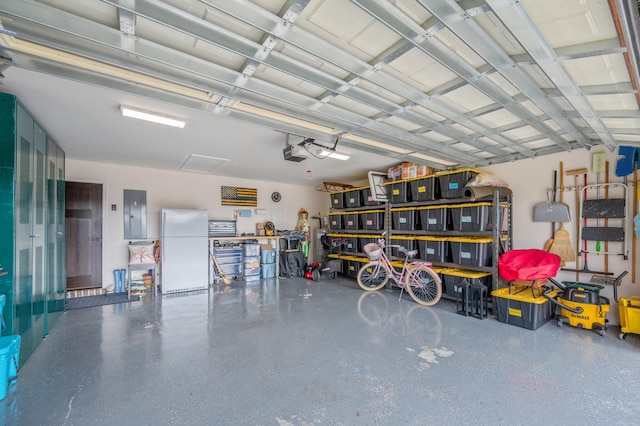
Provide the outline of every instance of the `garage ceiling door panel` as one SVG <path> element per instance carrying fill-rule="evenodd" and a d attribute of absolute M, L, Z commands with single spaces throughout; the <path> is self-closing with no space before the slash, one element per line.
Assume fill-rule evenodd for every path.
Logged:
<path fill-rule="evenodd" d="M 579 1 L 563 0 L 525 0 L 523 4 L 528 13 L 550 45 L 555 48 L 609 38 L 616 37 L 616 32 L 612 22 L 611 14 L 606 0 L 583 0 Z"/>
<path fill-rule="evenodd" d="M 456 78 L 455 74 L 434 60 L 423 52 L 415 47 L 393 61 L 389 63 L 388 68 L 391 68 L 399 74 L 404 75 L 409 83 L 417 84 L 421 87 L 428 91 L 445 83 Z"/>
<path fill-rule="evenodd" d="M 635 97 L 631 94 L 613 94 L 609 95 L 588 96 L 589 101 L 597 111 L 616 110 L 630 110 L 634 109 Z"/>
<path fill-rule="evenodd" d="M 507 161 L 605 143 L 613 151 L 617 139 L 638 130 L 640 96 L 637 90 L 640 37 L 631 23 L 638 22 L 637 3 L 617 0 L 487 0 L 483 1 L 427 0 L 168 0 L 161 2 L 149 0 L 14 0 L 0 3 L 0 22 L 4 29 L 0 50 L 1 64 L 99 84 L 120 91 L 126 90 L 165 103 L 169 101 L 210 114 L 257 122 L 279 131 L 290 130 L 329 142 L 338 134 L 355 134 L 348 147 L 367 152 L 369 140 L 387 146 L 396 161 L 398 149 L 420 148 L 443 161 L 434 167 L 488 165 Z M 74 61 L 58 64 L 54 48 L 127 69 L 126 75 L 106 68 L 99 70 Z M 630 33 L 627 50 L 634 67 L 628 68 L 615 26 Z M 46 46 L 41 52 L 29 49 L 32 41 Z M 158 80 L 140 78 L 142 73 L 158 76 Z M 160 79 L 174 81 L 176 86 L 162 85 Z M 184 86 L 195 87 L 197 91 L 176 90 Z M 613 21 L 630 14 L 630 20 Z M 216 90 L 221 97 L 205 95 Z"/>
<path fill-rule="evenodd" d="M 525 101 L 520 102 L 520 105 L 530 112 L 536 116 L 540 116 L 544 114 L 544 113 L 536 104 L 529 100 L 525 100 Z M 560 128 L 560 126 L 556 125 L 557 128 Z"/>
<path fill-rule="evenodd" d="M 502 24 L 496 16 L 492 12 L 482 13 L 473 17 L 474 20 L 487 35 L 505 52 L 510 56 L 520 55 L 524 53 L 524 49 Z"/>
<path fill-rule="evenodd" d="M 309 82 L 285 72 L 267 67 L 260 67 L 260 72 L 255 74 L 256 78 L 266 81 L 278 86 L 286 88 L 305 95 L 312 98 L 316 98 L 326 91 L 326 89 L 318 85 Z"/>
<path fill-rule="evenodd" d="M 521 93 L 516 87 L 507 80 L 504 76 L 497 72 L 489 73 L 486 78 L 503 91 L 510 96 L 513 97 Z"/>
<path fill-rule="evenodd" d="M 498 110 L 482 115 L 476 118 L 477 121 L 491 128 L 502 127 L 520 121 L 517 117 L 507 110 L 505 109 L 498 109 Z"/>
<path fill-rule="evenodd" d="M 613 54 L 609 55 L 574 59 L 561 62 L 579 86 L 591 86 L 601 84 L 614 84 L 624 82 L 629 82 L 629 75 L 626 69 L 626 65 L 622 54 Z"/>
<path fill-rule="evenodd" d="M 403 130 L 408 132 L 412 132 L 421 128 L 422 126 L 417 125 L 415 122 L 411 122 L 398 117 L 391 116 L 381 121 L 385 123 Z"/>
<path fill-rule="evenodd" d="M 478 68 L 487 63 L 465 43 L 461 40 L 448 29 L 444 28 L 435 34 L 435 39 L 439 40 L 443 44 L 450 50 L 474 68 Z"/>
<path fill-rule="evenodd" d="M 372 107 L 368 105 L 361 102 L 356 101 L 345 96 L 335 96 L 329 103 L 349 111 L 354 112 L 365 117 L 373 117 L 380 114 L 380 110 Z"/>
<path fill-rule="evenodd" d="M 458 110 L 464 112 L 469 112 L 494 103 L 494 101 L 474 87 L 470 85 L 465 85 L 465 86 L 450 92 L 440 97 L 439 99 Z"/>
<path fill-rule="evenodd" d="M 430 119 L 431 120 L 438 122 L 444 121 L 445 119 L 444 117 L 432 111 L 420 106 L 416 106 L 411 109 L 411 111 L 424 116 Z"/>

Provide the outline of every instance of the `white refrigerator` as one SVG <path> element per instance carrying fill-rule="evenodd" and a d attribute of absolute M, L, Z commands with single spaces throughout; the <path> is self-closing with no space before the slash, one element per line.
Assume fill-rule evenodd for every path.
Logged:
<path fill-rule="evenodd" d="M 162 209 L 161 261 L 160 265 L 161 277 L 161 290 L 163 294 L 208 289 L 208 210 L 180 209 Z"/>

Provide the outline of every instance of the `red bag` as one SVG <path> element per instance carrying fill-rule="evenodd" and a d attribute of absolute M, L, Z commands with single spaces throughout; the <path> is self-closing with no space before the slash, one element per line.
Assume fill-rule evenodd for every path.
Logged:
<path fill-rule="evenodd" d="M 556 275 L 561 263 L 560 256 L 538 249 L 524 249 L 520 250 L 511 250 L 505 253 L 499 258 L 498 265 L 498 271 L 501 278 L 510 282 L 516 280 L 545 280 Z"/>

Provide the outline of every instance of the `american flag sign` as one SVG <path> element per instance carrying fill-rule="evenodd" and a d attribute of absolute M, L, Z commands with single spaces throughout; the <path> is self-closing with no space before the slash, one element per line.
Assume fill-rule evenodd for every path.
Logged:
<path fill-rule="evenodd" d="M 221 205 L 249 206 L 253 207 L 257 207 L 257 189 L 245 188 L 226 186 L 221 186 Z"/>

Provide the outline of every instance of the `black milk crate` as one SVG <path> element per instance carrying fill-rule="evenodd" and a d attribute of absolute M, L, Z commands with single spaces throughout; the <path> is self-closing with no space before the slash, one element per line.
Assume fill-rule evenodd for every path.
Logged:
<path fill-rule="evenodd" d="M 418 237 L 417 241 L 420 259 L 436 263 L 444 263 L 452 261 L 449 241 L 445 238 L 429 237 Z"/>
<path fill-rule="evenodd" d="M 449 199 L 462 198 L 463 191 L 466 184 L 478 174 L 477 172 L 469 169 L 462 169 L 458 171 L 445 172 L 438 174 L 438 177 L 440 188 L 442 198 Z"/>
<path fill-rule="evenodd" d="M 348 230 L 360 230 L 360 214 L 355 212 L 349 212 L 343 214 L 343 229 Z"/>
<path fill-rule="evenodd" d="M 357 260 L 353 258 L 343 258 L 343 266 L 342 270 L 345 275 L 352 278 L 357 278 L 357 274 L 360 268 L 363 264 Z"/>
<path fill-rule="evenodd" d="M 365 187 L 361 189 L 362 195 L 363 205 L 366 206 L 377 206 L 383 204 L 382 202 L 373 200 L 373 197 L 372 192 L 370 187 Z"/>
<path fill-rule="evenodd" d="M 409 189 L 408 181 L 399 181 L 395 182 L 386 184 L 387 188 L 387 194 L 388 198 L 391 203 L 405 203 L 411 201 L 411 195 Z"/>
<path fill-rule="evenodd" d="M 344 203 L 346 208 L 362 207 L 363 203 L 362 196 L 362 192 L 361 188 L 354 188 L 344 192 Z"/>
<path fill-rule="evenodd" d="M 403 247 L 407 250 L 416 250 L 416 242 L 415 237 L 391 237 L 390 242 L 391 245 L 399 245 Z M 398 247 L 391 247 L 390 252 L 391 256 L 397 257 L 402 259 L 406 258 L 405 257 L 404 253 L 400 253 Z"/>
<path fill-rule="evenodd" d="M 417 213 L 415 208 L 401 208 L 397 209 L 391 209 L 392 221 L 394 230 L 413 230 L 417 229 L 416 227 L 417 217 Z"/>
<path fill-rule="evenodd" d="M 449 208 L 451 218 L 452 228 L 455 231 L 488 231 L 492 229 L 491 222 L 491 203 L 485 202 L 483 203 L 467 203 L 450 205 Z"/>
<path fill-rule="evenodd" d="M 344 229 L 343 226 L 343 215 L 340 213 L 329 213 L 328 218 L 329 216 L 329 225 L 330 229 L 335 229 L 339 230 Z"/>
<path fill-rule="evenodd" d="M 451 269 L 443 272 L 444 281 L 446 294 L 450 296 L 457 297 L 462 291 L 462 286 L 464 279 L 470 284 L 481 284 L 487 287 L 487 294 L 491 293 L 492 289 L 492 274 L 488 272 L 471 271 L 458 269 Z"/>
<path fill-rule="evenodd" d="M 334 192 L 330 193 L 331 203 L 331 207 L 340 209 L 345 207 L 345 202 L 344 191 L 339 191 L 341 192 Z"/>
<path fill-rule="evenodd" d="M 419 230 L 438 231 L 443 231 L 450 230 L 450 222 L 448 212 L 448 206 L 445 205 L 438 206 L 418 207 L 417 211 L 419 218 Z"/>
<path fill-rule="evenodd" d="M 438 178 L 434 176 L 427 177 L 423 177 L 412 180 L 409 181 L 411 200 L 414 201 L 430 201 L 439 199 L 440 195 L 440 187 Z"/>
<path fill-rule="evenodd" d="M 453 263 L 463 266 L 484 267 L 491 266 L 492 256 L 492 238 L 452 237 L 450 239 L 452 258 Z"/>
<path fill-rule="evenodd" d="M 369 210 L 361 212 L 362 225 L 362 229 L 367 230 L 380 230 L 384 229 L 384 210 Z"/>

